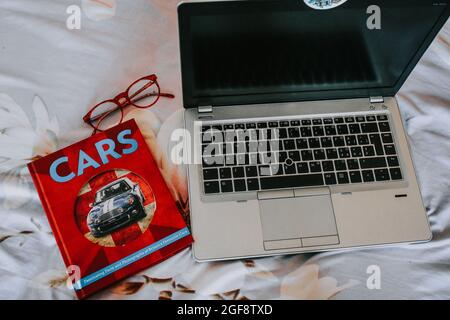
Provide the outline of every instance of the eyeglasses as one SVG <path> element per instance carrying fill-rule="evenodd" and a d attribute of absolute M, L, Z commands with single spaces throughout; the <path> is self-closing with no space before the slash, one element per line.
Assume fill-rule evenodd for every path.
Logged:
<path fill-rule="evenodd" d="M 103 101 L 96 105 L 83 117 L 83 121 L 91 126 L 94 130 L 93 134 L 106 130 L 108 127 L 119 124 L 123 121 L 124 115 L 124 108 L 131 105 L 137 108 L 144 109 L 149 108 L 156 104 L 161 97 L 169 98 L 173 99 L 175 96 L 169 93 L 162 93 L 159 85 L 157 81 L 157 76 L 153 74 L 139 79 L 131 84 L 126 91 L 122 92 L 112 99 Z"/>

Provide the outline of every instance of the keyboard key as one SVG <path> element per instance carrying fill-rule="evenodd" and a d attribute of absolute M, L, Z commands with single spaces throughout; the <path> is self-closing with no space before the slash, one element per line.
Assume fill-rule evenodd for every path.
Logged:
<path fill-rule="evenodd" d="M 386 169 L 376 169 L 375 171 L 374 169 L 376 181 L 386 181 L 390 179 L 388 170 Z"/>
<path fill-rule="evenodd" d="M 349 170 L 355 170 L 359 169 L 359 163 L 357 159 L 348 159 L 347 162 L 347 166 Z"/>
<path fill-rule="evenodd" d="M 302 138 L 300 139 L 296 139 L 297 150 L 298 149 L 307 149 L 308 147 L 308 143 L 307 139 Z"/>
<path fill-rule="evenodd" d="M 301 136 L 304 137 L 312 137 L 312 129 L 309 127 L 302 127 L 300 128 L 301 134 Z"/>
<path fill-rule="evenodd" d="M 213 140 L 213 135 L 211 131 L 210 130 L 202 134 L 202 142 L 212 142 Z"/>
<path fill-rule="evenodd" d="M 258 176 L 258 171 L 256 166 L 249 166 L 245 167 L 246 176 L 249 177 L 254 177 Z"/>
<path fill-rule="evenodd" d="M 261 129 L 267 128 L 268 127 L 268 123 L 264 122 L 261 122 L 257 124 L 257 127 Z"/>
<path fill-rule="evenodd" d="M 360 162 L 360 167 L 363 169 L 378 168 L 382 168 L 387 166 L 386 159 L 385 157 L 375 157 L 373 158 L 363 158 L 359 160 Z"/>
<path fill-rule="evenodd" d="M 289 188 L 301 187 L 318 186 L 324 185 L 324 180 L 322 174 L 306 174 L 304 175 L 294 175 L 278 177 L 264 177 L 260 179 L 261 183 L 261 189 L 264 190 L 270 189 Z"/>
<path fill-rule="evenodd" d="M 232 169 L 233 177 L 236 178 L 240 178 L 245 177 L 245 172 L 243 167 L 235 167 Z"/>
<path fill-rule="evenodd" d="M 400 168 L 390 168 L 390 173 L 392 180 L 401 180 L 402 178 L 402 174 Z"/>
<path fill-rule="evenodd" d="M 393 143 L 393 138 L 391 133 L 384 133 L 382 134 L 381 135 L 381 136 L 383 143 Z"/>
<path fill-rule="evenodd" d="M 260 176 L 268 176 L 272 175 L 271 168 L 269 165 L 260 165 L 259 167 L 258 165 L 259 175 Z"/>
<path fill-rule="evenodd" d="M 248 156 L 249 156 L 249 164 L 251 165 L 255 165 L 260 164 L 260 160 L 257 152 L 257 148 L 253 151 L 250 152 Z"/>
<path fill-rule="evenodd" d="M 358 135 L 358 143 L 361 145 L 365 145 L 370 144 L 370 143 L 368 135 L 364 134 L 365 135 Z"/>
<path fill-rule="evenodd" d="M 293 161 L 298 162 L 296 161 L 301 161 L 300 152 L 298 151 L 289 151 L 288 154 L 288 158 L 289 158 Z"/>
<path fill-rule="evenodd" d="M 247 165 L 249 162 L 248 154 L 238 154 L 236 157 L 236 164 L 239 165 Z"/>
<path fill-rule="evenodd" d="M 235 164 L 236 162 L 235 156 L 233 155 L 226 155 L 225 158 L 225 165 L 227 166 L 231 166 Z"/>
<path fill-rule="evenodd" d="M 285 128 L 282 128 L 278 129 L 278 135 L 275 135 L 280 139 L 284 139 L 288 138 L 288 136 L 287 129 Z"/>
<path fill-rule="evenodd" d="M 206 181 L 208 182 L 204 182 L 204 190 L 206 194 L 217 193 L 219 193 L 220 189 L 219 188 L 219 182 L 217 181 Z"/>
<path fill-rule="evenodd" d="M 331 149 L 326 149 L 327 160 L 328 159 L 336 159 L 338 158 L 338 154 L 337 149 L 333 148 Z"/>
<path fill-rule="evenodd" d="M 321 125 L 322 123 L 322 119 L 313 119 L 312 123 L 314 124 L 312 125 Z"/>
<path fill-rule="evenodd" d="M 300 162 L 302 163 L 296 163 L 297 171 L 297 173 L 302 174 L 307 173 L 309 172 L 309 168 L 308 163 L 304 162 Z"/>
<path fill-rule="evenodd" d="M 333 142 L 332 138 L 328 137 L 323 137 L 320 139 L 321 141 L 322 148 L 329 148 L 333 147 Z"/>
<path fill-rule="evenodd" d="M 375 180 L 374 175 L 372 170 L 363 170 L 362 173 L 363 178 L 364 182 L 373 182 Z"/>
<path fill-rule="evenodd" d="M 268 164 L 272 163 L 276 161 L 274 154 L 265 152 L 261 152 L 263 153 L 259 153 L 259 163 L 262 164 Z"/>
<path fill-rule="evenodd" d="M 219 156 L 214 156 L 216 157 L 204 157 L 202 160 L 203 163 L 203 167 L 207 168 L 210 167 L 216 167 L 223 166 L 224 158 Z"/>
<path fill-rule="evenodd" d="M 320 172 L 322 171 L 321 164 L 320 162 L 311 162 L 309 163 L 310 171 L 311 173 L 315 173 Z"/>
<path fill-rule="evenodd" d="M 345 122 L 348 123 L 354 123 L 355 122 L 355 118 L 353 117 L 345 117 Z"/>
<path fill-rule="evenodd" d="M 290 124 L 289 121 L 280 121 L 279 123 L 280 127 L 289 127 Z"/>
<path fill-rule="evenodd" d="M 239 124 L 235 124 L 235 129 L 238 130 L 239 129 L 240 130 L 244 130 L 245 128 L 245 124 L 241 124 L 243 123 Z"/>
<path fill-rule="evenodd" d="M 234 125 L 232 124 L 227 124 L 223 126 L 224 130 L 234 130 Z"/>
<path fill-rule="evenodd" d="M 337 184 L 336 176 L 335 173 L 325 173 L 324 176 L 325 180 L 325 184 L 328 185 L 333 185 Z"/>
<path fill-rule="evenodd" d="M 247 182 L 247 189 L 250 191 L 256 191 L 260 189 L 259 183 L 258 179 L 248 179 Z"/>
<path fill-rule="evenodd" d="M 363 155 L 362 148 L 358 146 L 359 147 L 351 147 L 351 151 L 352 157 L 362 157 Z"/>
<path fill-rule="evenodd" d="M 386 155 L 395 155 L 396 153 L 395 147 L 392 143 L 392 145 L 385 145 L 384 147 Z"/>
<path fill-rule="evenodd" d="M 283 166 L 285 175 L 286 174 L 296 174 L 296 166 L 292 163 L 290 164 L 284 164 Z"/>
<path fill-rule="evenodd" d="M 287 139 L 289 140 L 285 140 L 283 141 L 284 149 L 285 150 L 292 150 L 296 149 L 296 145 L 295 140 L 291 139 Z"/>
<path fill-rule="evenodd" d="M 313 128 L 313 132 L 314 136 L 323 136 L 325 135 L 324 128 L 321 126 L 314 126 Z"/>
<path fill-rule="evenodd" d="M 345 146 L 345 142 L 344 137 L 338 136 L 337 137 L 333 137 L 333 142 L 335 147 L 338 147 Z"/>
<path fill-rule="evenodd" d="M 286 160 L 287 158 L 288 160 L 288 156 L 287 152 L 279 152 L 277 156 L 278 156 L 277 160 L 281 163 L 285 162 Z"/>
<path fill-rule="evenodd" d="M 350 156 L 350 149 L 346 147 L 347 148 L 340 148 L 338 149 L 339 157 L 342 158 L 349 158 Z"/>
<path fill-rule="evenodd" d="M 309 144 L 309 148 L 318 148 L 322 147 L 320 145 L 320 139 L 318 138 L 311 138 L 309 139 L 308 140 Z"/>
<path fill-rule="evenodd" d="M 377 118 L 378 121 L 387 121 L 388 119 L 387 115 L 378 115 Z"/>
<path fill-rule="evenodd" d="M 309 161 L 313 160 L 313 154 L 312 150 L 303 150 L 302 149 L 301 154 L 302 161 Z"/>
<path fill-rule="evenodd" d="M 247 146 L 245 142 L 239 142 L 235 144 L 234 143 L 236 153 L 245 153 L 247 148 Z"/>
<path fill-rule="evenodd" d="M 329 126 L 325 126 L 325 134 L 328 136 L 333 136 L 337 134 L 336 127 L 332 125 L 327 125 Z"/>
<path fill-rule="evenodd" d="M 337 125 L 337 133 L 340 135 L 344 135 L 349 134 L 348 127 L 345 123 L 344 125 Z"/>
<path fill-rule="evenodd" d="M 358 171 L 352 171 L 348 174 L 350 175 L 350 179 L 352 183 L 361 183 L 362 181 L 361 173 Z"/>
<path fill-rule="evenodd" d="M 364 133 L 371 133 L 378 132 L 378 127 L 376 123 L 362 123 L 361 126 L 361 132 Z"/>
<path fill-rule="evenodd" d="M 389 122 L 379 122 L 379 127 L 381 132 L 388 132 L 390 131 L 390 127 Z"/>
<path fill-rule="evenodd" d="M 312 124 L 311 120 L 302 120 L 301 122 L 303 126 L 308 126 Z"/>
<path fill-rule="evenodd" d="M 376 120 L 375 116 L 367 116 L 366 119 L 368 122 L 372 122 L 376 121 Z"/>
<path fill-rule="evenodd" d="M 234 189 L 236 192 L 240 192 L 248 190 L 246 188 L 246 183 L 244 179 L 236 179 L 238 180 L 234 180 Z"/>
<path fill-rule="evenodd" d="M 256 123 L 247 123 L 246 126 L 247 129 L 255 129 L 256 127 Z"/>
<path fill-rule="evenodd" d="M 219 169 L 220 179 L 230 179 L 232 177 L 231 168 L 221 168 Z"/>
<path fill-rule="evenodd" d="M 299 128 L 289 128 L 288 130 L 288 134 L 290 138 L 296 138 L 300 137 L 300 132 Z"/>
<path fill-rule="evenodd" d="M 294 120 L 290 122 L 290 125 L 293 126 L 300 126 L 300 121 L 298 120 Z"/>
<path fill-rule="evenodd" d="M 371 134 L 370 133 L 369 138 L 371 142 L 374 146 L 377 156 L 384 155 L 383 146 L 380 135 L 378 134 Z"/>
<path fill-rule="evenodd" d="M 255 153 L 258 152 L 258 146 L 259 146 L 257 141 L 251 141 L 247 143 L 246 142 L 247 152 L 251 153 Z"/>
<path fill-rule="evenodd" d="M 347 170 L 346 164 L 345 160 L 335 160 L 334 163 L 335 167 L 337 171 L 343 170 Z"/>
<path fill-rule="evenodd" d="M 387 161 L 389 166 L 391 167 L 395 167 L 399 166 L 399 161 L 397 157 L 395 156 L 389 156 L 388 158 L 387 156 Z"/>
<path fill-rule="evenodd" d="M 203 169 L 203 179 L 206 180 L 217 180 L 218 178 L 218 173 L 217 169 L 213 168 L 211 169 Z"/>
<path fill-rule="evenodd" d="M 229 192 L 233 192 L 233 187 L 232 180 L 222 180 L 220 183 L 221 188 L 221 192 L 225 193 Z"/>
<path fill-rule="evenodd" d="M 325 152 L 323 149 L 317 149 L 313 151 L 314 155 L 314 159 L 317 160 L 324 160 L 326 159 Z"/>
<path fill-rule="evenodd" d="M 357 116 L 356 119 L 357 122 L 365 122 L 365 117 L 363 116 Z"/>
<path fill-rule="evenodd" d="M 340 117 L 336 117 L 338 118 L 334 118 L 334 122 L 335 124 L 339 124 L 344 123 L 344 118 Z"/>
<path fill-rule="evenodd" d="M 271 175 L 282 175 L 284 174 L 283 167 L 282 165 L 278 164 L 272 164 L 270 165 Z"/>
<path fill-rule="evenodd" d="M 327 119 L 323 119 L 323 123 L 326 124 L 333 124 L 333 119 L 331 118 L 325 118 Z"/>
<path fill-rule="evenodd" d="M 337 175 L 337 179 L 339 184 L 348 184 L 349 182 L 349 177 L 347 172 L 338 172 Z"/>
<path fill-rule="evenodd" d="M 347 136 L 345 137 L 346 145 L 349 146 L 353 146 L 358 144 L 357 141 L 357 140 L 356 136 Z"/>
<path fill-rule="evenodd" d="M 363 153 L 365 157 L 370 157 L 375 156 L 375 151 L 374 147 L 370 145 L 371 146 L 364 146 L 363 149 Z"/>
<path fill-rule="evenodd" d="M 268 124 L 270 128 L 275 128 L 279 126 L 277 121 L 270 121 Z"/>
<path fill-rule="evenodd" d="M 349 132 L 352 134 L 357 134 L 361 133 L 361 130 L 359 124 L 350 124 L 349 127 Z"/>
<path fill-rule="evenodd" d="M 322 167 L 323 171 L 327 172 L 332 171 L 334 171 L 334 166 L 333 161 L 322 161 Z"/>

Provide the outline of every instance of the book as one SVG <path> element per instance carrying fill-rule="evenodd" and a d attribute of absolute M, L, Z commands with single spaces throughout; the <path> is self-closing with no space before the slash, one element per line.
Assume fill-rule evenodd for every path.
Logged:
<path fill-rule="evenodd" d="M 78 298 L 82 299 L 122 279 L 160 262 L 189 246 L 192 242 L 191 235 L 135 121 L 131 120 L 30 163 L 28 167 L 65 263 Z"/>

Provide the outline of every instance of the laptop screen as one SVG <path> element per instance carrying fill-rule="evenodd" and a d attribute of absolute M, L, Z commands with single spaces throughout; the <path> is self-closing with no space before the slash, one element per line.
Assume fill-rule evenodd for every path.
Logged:
<path fill-rule="evenodd" d="M 305 4 L 304 0 L 232 1 L 182 4 L 179 9 L 182 69 L 185 108 L 203 105 L 216 105 L 363 97 L 379 95 L 394 95 L 448 16 L 448 1 L 416 0 L 350 0 L 330 10 L 316 10 Z"/>

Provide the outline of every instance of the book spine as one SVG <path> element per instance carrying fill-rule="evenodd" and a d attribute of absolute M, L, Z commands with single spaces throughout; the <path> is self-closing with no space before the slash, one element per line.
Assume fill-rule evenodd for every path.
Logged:
<path fill-rule="evenodd" d="M 58 246 L 62 255 L 62 257 L 66 265 L 66 267 L 72 265 L 68 251 L 63 242 L 61 236 L 60 231 L 56 222 L 55 221 L 53 213 L 45 195 L 43 191 L 42 184 L 36 171 L 34 167 L 34 163 L 30 163 L 28 166 L 29 171 L 34 183 L 43 207 L 52 230 Z"/>

